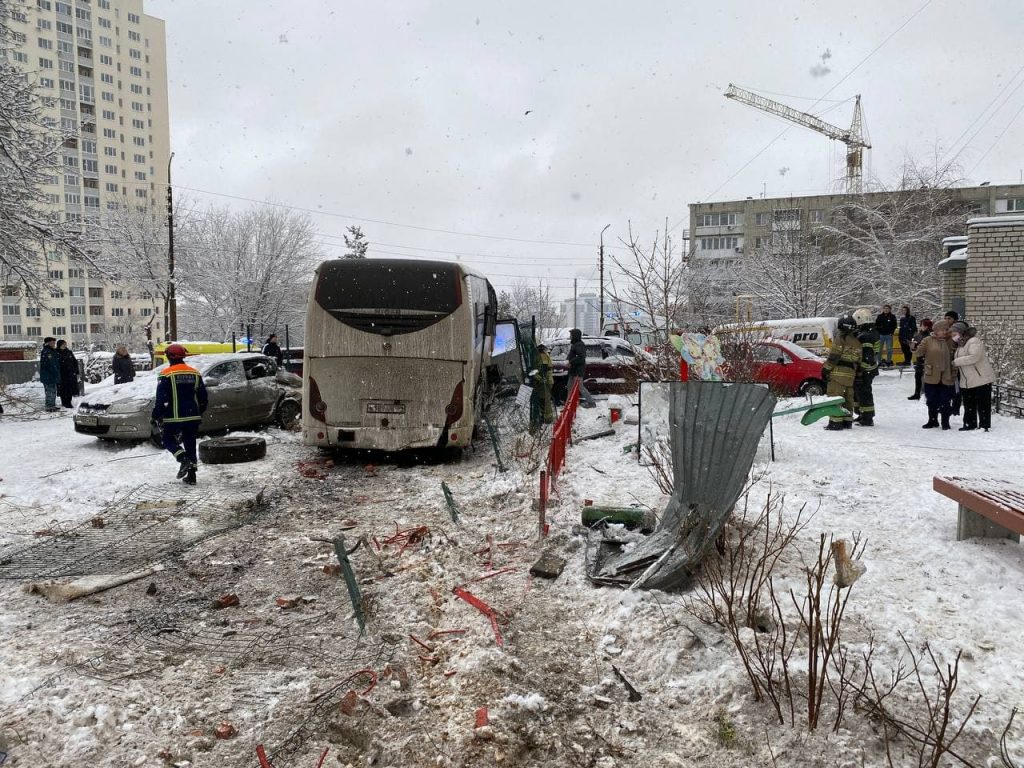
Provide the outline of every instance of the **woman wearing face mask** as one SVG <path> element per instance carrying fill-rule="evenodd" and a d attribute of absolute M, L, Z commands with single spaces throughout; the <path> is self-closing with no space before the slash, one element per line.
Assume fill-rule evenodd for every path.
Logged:
<path fill-rule="evenodd" d="M 976 329 L 969 327 L 965 322 L 955 322 L 951 328 L 951 338 L 956 346 L 953 363 L 958 373 L 963 403 L 963 425 L 959 431 L 976 430 L 979 426 L 987 432 L 991 426 L 991 396 L 992 384 L 995 380 L 995 375 L 983 343 L 976 335 Z"/>

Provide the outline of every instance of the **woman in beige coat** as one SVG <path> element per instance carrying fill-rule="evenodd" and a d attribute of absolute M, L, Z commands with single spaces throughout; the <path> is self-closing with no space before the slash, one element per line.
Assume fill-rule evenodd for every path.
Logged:
<path fill-rule="evenodd" d="M 965 322 L 956 322 L 951 327 L 952 339 L 956 346 L 953 364 L 958 373 L 964 408 L 962 431 L 974 430 L 980 427 L 987 432 L 991 426 L 991 389 L 996 377 L 983 342 L 977 337 L 975 328 L 970 328 Z"/>
<path fill-rule="evenodd" d="M 923 360 L 923 376 L 924 392 L 928 410 L 928 421 L 922 427 L 926 429 L 939 427 L 938 418 L 941 414 L 941 426 L 944 431 L 950 429 L 949 421 L 952 410 L 952 399 L 955 392 L 952 359 L 952 349 L 949 343 L 949 324 L 946 320 L 934 323 L 931 335 L 924 339 L 919 346 L 917 352 L 919 359 Z"/>

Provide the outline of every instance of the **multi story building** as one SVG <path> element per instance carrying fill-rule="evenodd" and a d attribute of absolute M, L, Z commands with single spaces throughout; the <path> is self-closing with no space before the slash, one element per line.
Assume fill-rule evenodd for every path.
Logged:
<path fill-rule="evenodd" d="M 743 200 L 690 204 L 690 257 L 726 266 L 739 260 L 745 250 L 765 248 L 782 240 L 793 240 L 802 233 L 813 233 L 815 226 L 830 221 L 832 209 L 856 200 L 870 207 L 890 200 L 901 192 L 875 192 L 858 196 L 843 194 L 780 198 L 747 198 Z M 990 216 L 1024 211 L 1024 185 L 985 186 L 956 188 L 949 191 L 958 199 L 966 202 L 973 216 Z"/>
<path fill-rule="evenodd" d="M 163 210 L 170 149 L 164 21 L 144 14 L 141 0 L 8 0 L 9 18 L 4 21 L 14 33 L 14 47 L 6 52 L 8 62 L 23 70 L 36 85 L 45 105 L 45 117 L 69 136 L 62 149 L 63 171 L 51 177 L 44 190 L 48 203 L 69 221 L 82 221 L 85 228 L 127 205 L 141 214 L 157 215 Z M 65 337 L 75 348 L 108 347 L 123 340 L 136 350 L 144 349 L 147 326 L 155 342 L 165 336 L 162 302 L 138 286 L 109 282 L 87 265 L 52 252 L 24 255 L 44 261 L 49 283 L 44 303 L 35 304 L 24 297 L 16 286 L 3 286 L 1 340 L 36 340 L 48 336 Z"/>

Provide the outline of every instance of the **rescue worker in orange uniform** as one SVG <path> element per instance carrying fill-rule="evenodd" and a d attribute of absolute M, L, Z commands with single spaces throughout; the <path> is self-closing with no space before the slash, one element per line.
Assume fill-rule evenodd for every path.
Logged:
<path fill-rule="evenodd" d="M 169 364 L 159 373 L 155 405 L 152 414 L 153 421 L 161 425 L 163 445 L 180 464 L 176 477 L 191 485 L 196 485 L 197 460 L 196 443 L 201 420 L 208 403 L 207 391 L 200 372 L 185 363 L 184 359 L 189 353 L 181 344 L 170 344 L 165 351 Z"/>

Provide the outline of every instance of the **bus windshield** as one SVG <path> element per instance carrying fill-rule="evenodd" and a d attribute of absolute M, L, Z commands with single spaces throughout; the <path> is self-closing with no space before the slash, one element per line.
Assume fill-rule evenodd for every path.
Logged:
<path fill-rule="evenodd" d="M 340 259 L 321 264 L 315 294 L 317 304 L 339 321 L 359 330 L 387 335 L 409 333 L 423 329 L 449 316 L 462 304 L 462 291 L 460 271 L 456 264 L 415 260 L 380 260 Z"/>

